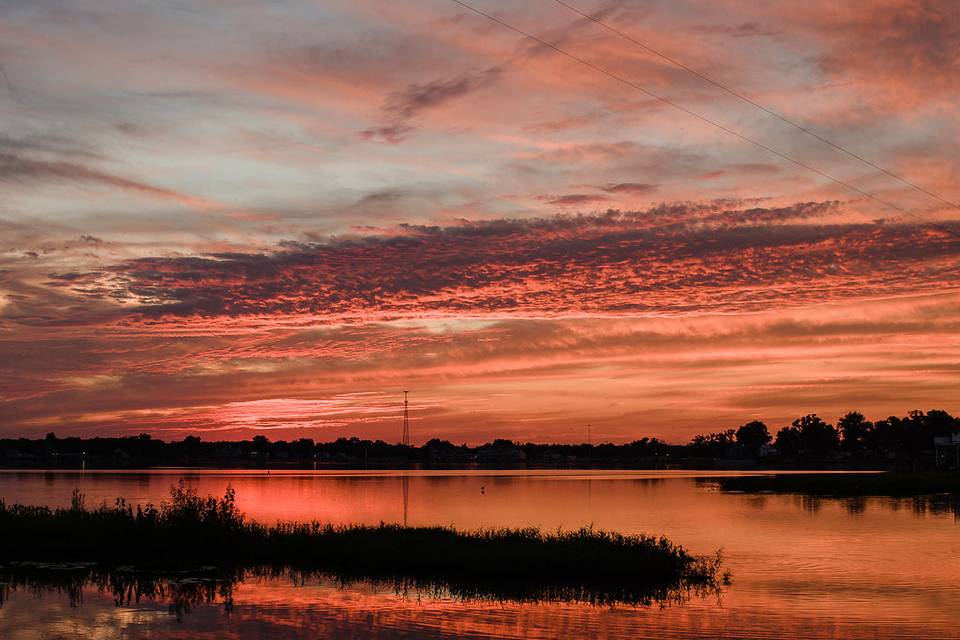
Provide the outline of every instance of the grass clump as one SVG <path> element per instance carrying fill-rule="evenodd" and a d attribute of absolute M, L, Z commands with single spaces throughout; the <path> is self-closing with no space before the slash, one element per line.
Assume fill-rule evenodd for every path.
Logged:
<path fill-rule="evenodd" d="M 718 557 L 697 557 L 663 537 L 626 535 L 589 528 L 546 533 L 534 528 L 463 531 L 448 527 L 406 527 L 385 524 L 336 526 L 322 523 L 280 523 L 268 526 L 249 520 L 237 509 L 232 489 L 223 498 L 201 497 L 181 483 L 172 489 L 170 502 L 134 508 L 119 498 L 114 505 L 87 509 L 82 495 L 76 492 L 70 509 L 0 504 L 0 531 L 6 544 L 0 546 L 0 560 L 21 574 L 51 569 L 53 563 L 92 562 L 91 567 L 74 565 L 72 574 L 86 580 L 93 575 L 104 585 L 136 566 L 139 581 L 145 568 L 161 573 L 186 567 L 216 567 L 234 581 L 251 572 L 286 572 L 298 576 L 320 575 L 348 582 L 363 580 L 391 583 L 400 591 L 447 593 L 456 597 L 526 600 L 558 599 L 607 603 L 624 602 L 638 604 L 682 599 L 691 591 L 716 591 L 724 579 Z"/>

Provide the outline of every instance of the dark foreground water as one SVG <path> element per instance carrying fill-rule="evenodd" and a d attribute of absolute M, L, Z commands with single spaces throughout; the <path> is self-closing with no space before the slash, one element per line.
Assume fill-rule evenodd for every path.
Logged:
<path fill-rule="evenodd" d="M 0 609 L 0 639 L 91 638 L 689 638 L 960 638 L 960 524 L 952 512 L 929 509 L 925 502 L 875 498 L 856 500 L 811 499 L 800 496 L 754 496 L 722 493 L 710 482 L 710 473 L 577 471 L 441 472 L 188 472 L 172 470 L 146 472 L 0 472 L 0 497 L 9 502 L 67 505 L 74 487 L 85 492 L 88 506 L 123 495 L 131 503 L 160 502 L 181 476 L 202 493 L 222 494 L 228 484 L 236 489 L 239 507 L 259 521 L 316 519 L 337 523 L 405 522 L 412 525 L 439 524 L 468 528 L 535 525 L 545 528 L 593 526 L 625 532 L 663 534 L 695 553 L 710 554 L 721 548 L 733 581 L 720 595 L 692 596 L 686 603 L 648 607 L 600 607 L 568 603 L 466 602 L 435 594 L 398 594 L 388 587 L 365 584 L 343 586 L 321 579 L 249 577 L 209 602 L 172 603 L 169 594 L 118 603 L 110 589 L 87 586 L 78 594 L 39 588 L 1 588 L 5 598 Z"/>

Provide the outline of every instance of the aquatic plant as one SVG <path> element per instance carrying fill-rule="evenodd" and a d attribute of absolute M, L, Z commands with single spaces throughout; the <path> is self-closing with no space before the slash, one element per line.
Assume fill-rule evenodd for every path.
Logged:
<path fill-rule="evenodd" d="M 698 557 L 663 537 L 628 535 L 588 528 L 570 531 L 545 532 L 532 528 L 463 531 L 450 527 L 405 527 L 392 524 L 335 526 L 318 522 L 266 525 L 246 519 L 236 506 L 234 492 L 229 488 L 223 498 L 201 497 L 182 483 L 172 489 L 169 503 L 133 507 L 122 500 L 90 510 L 77 495 L 69 508 L 0 504 L 0 562 L 23 569 L 38 564 L 87 562 L 107 571 L 130 566 L 158 571 L 210 565 L 229 571 L 288 571 L 298 575 L 322 574 L 343 581 L 369 580 L 393 584 L 396 589 L 439 590 L 461 598 L 506 598 L 518 600 L 562 599 L 601 603 L 628 602 L 638 604 L 683 599 L 691 590 L 717 590 L 724 579 L 719 556 Z"/>

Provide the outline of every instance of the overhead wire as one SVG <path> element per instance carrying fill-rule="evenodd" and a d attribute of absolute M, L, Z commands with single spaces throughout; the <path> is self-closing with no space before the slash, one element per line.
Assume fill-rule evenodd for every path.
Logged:
<path fill-rule="evenodd" d="M 681 111 L 728 134 L 764 150 L 780 158 L 902 214 L 939 229 L 960 239 L 960 233 L 948 227 L 925 218 L 900 206 L 793 157 L 751 137 L 650 90 L 604 67 L 583 58 L 476 7 L 462 0 L 449 0 L 468 10 L 572 60 L 644 94 L 656 100 Z"/>
<path fill-rule="evenodd" d="M 937 194 L 881 166 L 853 151 L 821 135 L 807 127 L 750 98 L 744 94 L 717 80 L 652 47 L 604 21 L 579 9 L 563 0 L 552 0 L 560 5 L 652 54 L 691 74 L 796 129 L 880 172 L 950 207 L 960 209 L 960 205 Z"/>

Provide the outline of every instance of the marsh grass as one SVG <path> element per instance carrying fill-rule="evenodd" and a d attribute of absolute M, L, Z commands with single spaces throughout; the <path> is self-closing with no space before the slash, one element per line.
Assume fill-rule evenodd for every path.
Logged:
<path fill-rule="evenodd" d="M 171 490 L 170 502 L 134 508 L 119 498 L 114 505 L 87 509 L 83 495 L 76 493 L 69 509 L 0 504 L 0 559 L 9 584 L 40 584 L 54 576 L 71 589 L 91 581 L 111 593 L 146 594 L 159 583 L 186 586 L 181 590 L 189 596 L 191 583 L 170 582 L 170 572 L 201 567 L 215 568 L 215 578 L 197 584 L 231 585 L 249 575 L 288 575 L 297 581 L 320 575 L 346 584 L 361 581 L 390 585 L 398 593 L 446 595 L 456 598 L 526 601 L 561 600 L 603 604 L 626 603 L 642 605 L 683 601 L 692 592 L 718 592 L 725 578 L 719 556 L 697 557 L 663 537 L 627 535 L 587 528 L 571 531 L 546 532 L 533 528 L 464 531 L 447 527 L 405 527 L 389 524 L 336 526 L 317 522 L 265 525 L 249 520 L 237 509 L 232 489 L 223 498 L 201 497 L 181 484 Z M 173 599 L 190 604 L 190 597 Z"/>

